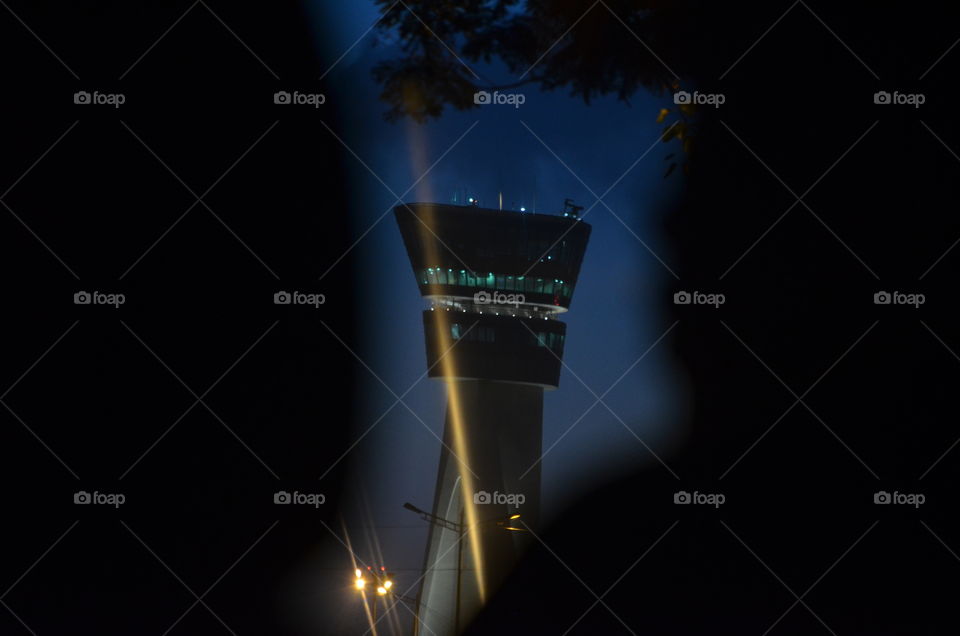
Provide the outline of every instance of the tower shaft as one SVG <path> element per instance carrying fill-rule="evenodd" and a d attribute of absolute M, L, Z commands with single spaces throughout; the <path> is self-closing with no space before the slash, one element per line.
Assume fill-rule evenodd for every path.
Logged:
<path fill-rule="evenodd" d="M 557 319 L 569 306 L 591 228 L 575 218 L 487 210 L 472 206 L 408 204 L 394 210 L 421 293 L 433 305 L 423 313 L 428 375 L 446 382 L 448 402 L 432 515 L 436 522 L 429 534 L 418 604 L 418 633 L 453 636 L 463 629 L 509 574 L 539 527 L 543 405 L 543 393 L 558 386 L 567 326 Z"/>

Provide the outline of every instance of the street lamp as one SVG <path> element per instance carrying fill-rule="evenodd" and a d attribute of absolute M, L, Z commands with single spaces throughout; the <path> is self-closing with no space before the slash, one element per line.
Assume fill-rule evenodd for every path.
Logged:
<path fill-rule="evenodd" d="M 377 596 L 385 596 L 393 586 L 393 583 L 385 569 L 382 565 L 379 571 L 374 570 L 372 566 L 368 566 L 366 575 L 360 568 L 355 569 L 354 589 L 362 593 L 367 589 L 368 583 L 375 589 Z M 373 601 L 373 620 L 375 624 L 377 620 L 377 603 L 375 598 Z"/>
<path fill-rule="evenodd" d="M 354 588 L 361 593 L 365 592 L 369 586 L 375 590 L 377 596 L 384 597 L 389 595 L 393 598 L 399 599 L 412 604 L 416 604 L 416 599 L 406 596 L 401 593 L 394 592 L 394 584 L 389 574 L 382 565 L 378 571 L 371 566 L 367 566 L 367 573 L 359 568 L 355 569 L 355 573 Z M 372 617 L 373 623 L 377 624 L 377 616 L 378 610 L 376 597 L 372 601 L 373 606 Z"/>
<path fill-rule="evenodd" d="M 496 522 L 498 526 L 506 530 L 511 531 L 524 532 L 528 532 L 528 529 L 515 527 L 511 525 L 506 525 L 510 522 L 520 518 L 521 514 L 512 514 L 505 519 L 499 520 Z"/>

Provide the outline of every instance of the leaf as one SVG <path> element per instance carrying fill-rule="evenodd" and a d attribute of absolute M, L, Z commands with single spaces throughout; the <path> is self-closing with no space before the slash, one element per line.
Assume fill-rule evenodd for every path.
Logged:
<path fill-rule="evenodd" d="M 669 114 L 670 110 L 666 108 L 661 108 L 661 109 L 655 123 L 659 124 L 663 123 L 664 120 L 667 114 Z"/>
<path fill-rule="evenodd" d="M 675 135 L 678 139 L 683 139 L 687 131 L 687 126 L 686 122 L 680 121 L 674 125 Z"/>
<path fill-rule="evenodd" d="M 664 175 L 664 179 L 665 178 L 669 177 L 671 173 L 675 170 L 677 166 L 677 162 L 672 162 L 666 171 Z"/>

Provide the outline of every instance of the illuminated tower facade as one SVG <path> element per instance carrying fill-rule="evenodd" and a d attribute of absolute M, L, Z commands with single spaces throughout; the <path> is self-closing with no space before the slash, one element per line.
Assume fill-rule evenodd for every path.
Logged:
<path fill-rule="evenodd" d="M 421 203 L 398 206 L 394 211 L 422 297 L 431 305 L 423 312 L 428 376 L 446 382 L 448 402 L 424 571 L 418 599 L 418 633 L 445 636 L 460 632 L 510 571 L 531 539 L 527 526 L 538 532 L 542 435 L 543 392 L 558 387 L 567 325 L 558 319 L 569 308 L 591 229 L 575 216 L 579 209 L 569 205 L 566 214 L 548 215 L 486 209 L 480 207 Z"/>

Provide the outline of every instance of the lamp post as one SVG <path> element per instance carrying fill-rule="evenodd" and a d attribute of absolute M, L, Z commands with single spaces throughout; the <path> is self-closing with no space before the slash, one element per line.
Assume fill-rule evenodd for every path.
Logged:
<path fill-rule="evenodd" d="M 471 526 L 467 525 L 464 520 L 464 508 L 460 510 L 458 522 L 451 521 L 418 508 L 407 501 L 402 507 L 417 514 L 423 519 L 433 524 L 458 533 L 455 614 L 455 633 L 460 634 L 461 598 L 463 562 L 463 542 L 467 532 L 471 530 Z M 519 519 L 520 515 L 515 513 L 498 519 L 492 519 L 479 522 L 474 526 L 494 524 L 508 531 L 526 532 L 526 530 L 508 524 L 512 521 Z M 418 603 L 417 614 L 419 616 L 420 607 Z"/>
<path fill-rule="evenodd" d="M 384 596 L 388 594 L 393 586 L 393 582 L 382 565 L 379 572 L 368 566 L 366 575 L 359 567 L 355 571 L 354 588 L 362 594 L 367 588 L 368 584 L 374 588 L 377 596 Z M 372 602 L 373 606 L 373 622 L 376 623 L 377 619 L 377 600 L 375 597 Z"/>

